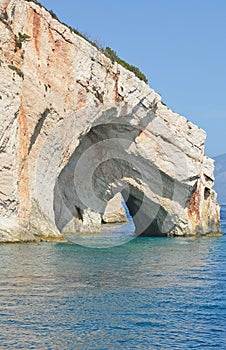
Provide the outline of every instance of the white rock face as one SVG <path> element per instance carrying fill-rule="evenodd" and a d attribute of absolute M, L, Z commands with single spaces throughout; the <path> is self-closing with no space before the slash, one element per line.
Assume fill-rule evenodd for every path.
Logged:
<path fill-rule="evenodd" d="M 133 217 L 137 233 L 143 235 L 182 235 L 220 232 L 219 207 L 213 189 L 213 161 L 204 156 L 205 132 L 162 104 L 160 96 L 132 73 L 111 60 L 81 37 L 71 32 L 69 28 L 55 20 L 45 9 L 32 2 L 23 0 L 7 0 L 0 3 L 0 183 L 0 241 L 15 241 L 61 239 L 61 232 L 95 231 L 100 227 L 107 203 L 117 192 L 121 192 Z"/>
<path fill-rule="evenodd" d="M 122 203 L 122 197 L 120 193 L 117 193 L 107 204 L 105 211 L 103 215 L 103 221 L 106 223 L 113 223 L 128 222 L 127 215 L 124 207 Z"/>

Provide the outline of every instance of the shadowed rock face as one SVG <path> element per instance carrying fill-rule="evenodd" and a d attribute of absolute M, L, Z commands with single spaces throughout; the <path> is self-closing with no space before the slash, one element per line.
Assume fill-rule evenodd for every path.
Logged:
<path fill-rule="evenodd" d="M 160 96 L 132 73 L 112 62 L 99 51 L 53 18 L 46 10 L 33 3 L 24 1 L 1 1 L 0 38 L 1 42 L 0 107 L 1 111 L 0 140 L 0 241 L 13 241 L 43 239 L 60 239 L 62 232 L 99 231 L 107 203 L 117 192 L 121 192 L 133 218 L 137 235 L 164 236 L 185 235 L 220 231 L 219 208 L 213 186 L 213 161 L 204 155 L 205 132 L 162 104 Z"/>

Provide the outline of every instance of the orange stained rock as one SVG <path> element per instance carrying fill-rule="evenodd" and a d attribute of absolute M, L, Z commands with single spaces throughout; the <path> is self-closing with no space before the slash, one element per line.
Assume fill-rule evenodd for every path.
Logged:
<path fill-rule="evenodd" d="M 38 55 L 40 54 L 40 37 L 41 29 L 40 31 L 41 24 L 40 15 L 36 12 L 34 10 L 33 19 L 33 35 L 35 43 L 35 47 Z"/>
<path fill-rule="evenodd" d="M 193 216 L 197 217 L 196 218 L 197 223 L 200 222 L 200 205 L 201 195 L 199 186 L 198 186 L 195 191 L 192 195 L 190 199 L 190 204 L 188 212 L 189 217 Z"/>

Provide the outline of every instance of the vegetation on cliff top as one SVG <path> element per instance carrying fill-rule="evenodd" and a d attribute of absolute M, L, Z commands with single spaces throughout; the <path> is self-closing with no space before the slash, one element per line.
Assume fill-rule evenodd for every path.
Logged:
<path fill-rule="evenodd" d="M 87 41 L 103 53 L 109 58 L 111 59 L 112 63 L 116 62 L 125 68 L 129 70 L 135 74 L 138 78 L 142 80 L 146 83 L 148 83 L 148 80 L 146 76 L 141 72 L 139 68 L 135 66 L 130 64 L 118 57 L 117 53 L 109 47 L 104 48 L 100 47 L 97 43 L 91 40 L 85 35 L 81 33 L 76 29 L 60 21 L 56 14 L 51 10 L 46 9 L 41 3 L 36 0 L 25 0 L 29 2 L 33 2 L 41 7 L 45 8 L 51 15 L 52 17 L 68 27 L 71 31 L 85 39 Z"/>

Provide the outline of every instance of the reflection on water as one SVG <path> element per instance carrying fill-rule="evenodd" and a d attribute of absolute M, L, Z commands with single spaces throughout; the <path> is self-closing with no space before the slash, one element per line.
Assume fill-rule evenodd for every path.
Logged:
<path fill-rule="evenodd" d="M 64 236 L 71 242 L 85 247 L 94 248 L 108 248 L 118 246 L 127 243 L 136 237 L 135 232 L 135 227 L 133 222 L 131 218 L 130 222 L 121 224 L 106 224 L 102 225 L 101 232 L 97 232 L 96 234 L 90 233 L 76 233 L 78 234 L 72 233 L 73 234 L 68 233 Z"/>
<path fill-rule="evenodd" d="M 226 333 L 225 328 L 226 306 L 226 258 L 226 235 L 219 238 L 193 238 L 176 239 L 154 238 L 138 238 L 124 245 L 108 249 L 91 249 L 72 244 L 54 244 L 0 245 L 1 278 L 0 283 L 0 349 L 153 349 L 213 349 L 225 349 Z M 225 223 L 223 219 L 223 230 Z"/>

